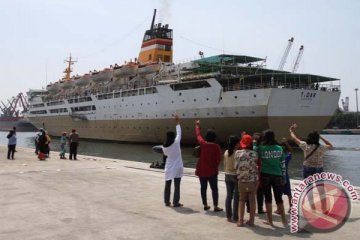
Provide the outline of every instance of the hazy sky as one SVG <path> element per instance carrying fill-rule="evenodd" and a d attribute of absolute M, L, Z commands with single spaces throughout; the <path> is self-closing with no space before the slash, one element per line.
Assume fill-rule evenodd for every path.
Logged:
<path fill-rule="evenodd" d="M 65 67 L 64 60 L 70 53 L 79 60 L 74 66 L 74 73 L 82 74 L 94 69 L 102 69 L 116 62 L 120 63 L 138 56 L 144 31 L 149 28 L 154 8 L 158 9 L 157 22 L 168 23 L 174 30 L 174 61 L 181 61 L 194 58 L 200 50 L 207 56 L 224 53 L 249 55 L 263 58 L 267 55 L 267 68 L 277 68 L 289 38 L 294 36 L 295 40 L 284 70 L 291 70 L 300 45 L 304 45 L 305 49 L 298 72 L 322 75 L 341 79 L 342 98 L 350 96 L 350 109 L 355 111 L 355 87 L 360 88 L 358 72 L 360 68 L 360 1 L 356 0 L 193 0 L 33 0 L 0 0 L 0 59 L 1 73 L 0 99 L 4 100 L 21 92 L 25 92 L 30 88 L 38 89 L 61 78 Z"/>

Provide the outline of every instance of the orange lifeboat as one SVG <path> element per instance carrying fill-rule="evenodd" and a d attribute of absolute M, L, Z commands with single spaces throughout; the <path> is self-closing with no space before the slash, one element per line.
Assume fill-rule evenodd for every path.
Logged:
<path fill-rule="evenodd" d="M 62 89 L 69 89 L 73 87 L 74 85 L 74 80 L 72 79 L 63 79 L 59 81 L 59 87 Z"/>
<path fill-rule="evenodd" d="M 141 75 L 145 75 L 154 73 L 160 70 L 160 64 L 158 63 L 148 63 L 150 64 L 139 65 L 138 70 L 138 74 Z"/>
<path fill-rule="evenodd" d="M 55 92 L 59 90 L 59 84 L 57 83 L 51 83 L 47 85 L 46 89 L 50 92 Z"/>
<path fill-rule="evenodd" d="M 108 68 L 107 68 L 102 71 L 98 72 L 93 72 L 91 76 L 93 82 L 96 83 L 101 83 L 106 82 L 111 80 L 112 76 L 112 69 Z"/>
<path fill-rule="evenodd" d="M 133 62 L 130 62 L 126 64 L 118 67 L 115 67 L 113 70 L 113 75 L 118 78 L 123 77 L 135 75 L 138 68 L 138 64 L 137 64 Z"/>
<path fill-rule="evenodd" d="M 78 76 L 74 77 L 74 79 L 75 85 L 80 87 L 88 85 L 91 81 L 91 75 L 89 74 L 85 74 L 82 76 Z"/>

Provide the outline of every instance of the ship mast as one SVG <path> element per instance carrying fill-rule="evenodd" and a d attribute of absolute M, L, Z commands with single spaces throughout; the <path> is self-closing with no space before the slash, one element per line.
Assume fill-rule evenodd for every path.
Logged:
<path fill-rule="evenodd" d="M 66 69 L 65 69 L 63 73 L 65 73 L 65 75 L 63 79 L 66 80 L 70 80 L 70 75 L 72 71 L 72 68 L 71 67 L 76 61 L 72 59 L 71 52 L 70 55 L 69 59 L 65 59 L 64 62 L 67 63 L 68 63 L 68 65 Z"/>

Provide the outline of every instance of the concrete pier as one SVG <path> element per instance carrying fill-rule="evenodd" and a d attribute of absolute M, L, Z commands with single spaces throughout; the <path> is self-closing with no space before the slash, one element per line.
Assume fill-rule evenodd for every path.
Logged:
<path fill-rule="evenodd" d="M 193 239 L 279 239 L 311 238 L 316 239 L 334 239 L 341 240 L 358 238 L 357 231 L 360 227 L 360 201 L 353 202 L 351 216 L 347 223 L 337 231 L 329 233 L 301 233 L 291 234 L 289 228 L 283 228 L 279 216 L 274 216 L 275 229 L 262 223 L 266 215 L 256 215 L 255 227 L 238 227 L 234 224 L 226 221 L 225 212 L 215 213 L 211 211 L 204 211 L 201 202 L 199 181 L 194 175 L 194 169 L 185 169 L 185 175 L 182 179 L 181 186 L 181 202 L 185 206 L 181 208 L 164 207 L 163 200 L 164 175 L 162 170 L 150 169 L 149 164 L 122 160 L 109 159 L 80 155 L 77 161 L 61 160 L 56 152 L 51 152 L 51 157 L 44 161 L 38 161 L 33 149 L 23 148 L 18 147 L 15 156 L 15 160 L 6 160 L 7 146 L 0 146 L 0 239 L 7 240 L 42 239 L 47 240 L 62 239 L 66 240 L 89 239 Z M 224 203 L 226 192 L 223 174 L 220 174 L 219 181 L 220 202 L 219 206 L 225 208 Z M 212 204 L 210 188 L 208 194 L 209 204 Z M 288 209 L 287 200 L 284 196 L 285 209 Z"/>

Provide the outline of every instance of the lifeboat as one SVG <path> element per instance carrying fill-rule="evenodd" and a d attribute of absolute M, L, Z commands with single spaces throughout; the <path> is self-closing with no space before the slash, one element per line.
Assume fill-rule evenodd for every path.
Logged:
<path fill-rule="evenodd" d="M 98 72 L 93 72 L 91 76 L 94 83 L 101 83 L 105 82 L 110 81 L 110 80 L 112 76 L 112 69 L 108 68 L 107 68 L 102 71 Z"/>
<path fill-rule="evenodd" d="M 74 85 L 74 80 L 70 79 L 62 79 L 64 80 L 60 80 L 59 84 L 60 88 L 65 89 L 69 89 L 73 87 Z"/>
<path fill-rule="evenodd" d="M 80 87 L 85 86 L 89 84 L 91 80 L 91 75 L 89 74 L 85 74 L 82 76 L 78 76 L 74 77 L 74 79 L 75 85 Z"/>
<path fill-rule="evenodd" d="M 50 92 L 55 92 L 59 90 L 59 84 L 57 83 L 52 83 L 54 84 L 51 83 L 47 85 L 46 89 Z"/>
<path fill-rule="evenodd" d="M 129 63 L 121 66 L 117 68 L 115 67 L 113 70 L 113 75 L 118 78 L 122 77 L 131 76 L 136 74 L 136 69 L 137 71 L 138 65 L 135 63 L 131 62 Z"/>
<path fill-rule="evenodd" d="M 140 65 L 138 68 L 138 74 L 141 75 L 145 75 L 154 73 L 160 70 L 160 64 L 158 63 L 149 63 L 151 64 Z"/>

